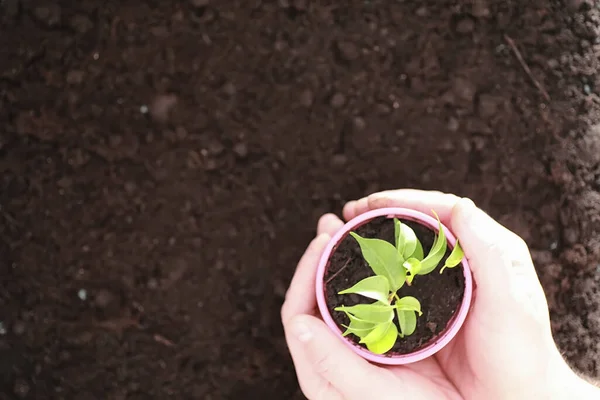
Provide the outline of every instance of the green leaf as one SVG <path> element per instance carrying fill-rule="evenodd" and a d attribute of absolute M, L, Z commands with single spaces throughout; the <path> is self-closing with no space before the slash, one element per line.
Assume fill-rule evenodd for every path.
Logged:
<path fill-rule="evenodd" d="M 393 325 L 393 321 L 388 322 L 376 325 L 374 329 L 367 335 L 361 339 L 360 343 L 370 343 L 379 341 L 387 332 L 389 328 L 389 325 Z"/>
<path fill-rule="evenodd" d="M 421 268 L 421 261 L 415 258 L 409 258 L 408 260 L 404 262 L 403 266 L 413 275 L 417 273 Z"/>
<path fill-rule="evenodd" d="M 363 238 L 354 232 L 349 232 L 358 242 L 364 258 L 370 266 L 375 274 L 379 276 L 383 276 L 387 278 L 391 286 L 390 290 L 395 291 L 402 287 L 406 278 L 405 271 L 397 261 L 396 248 L 390 243 L 384 240 Z"/>
<path fill-rule="evenodd" d="M 412 311 L 417 312 L 422 315 L 420 302 L 415 298 L 411 296 L 406 296 L 401 298 L 394 303 L 393 307 L 398 310 L 407 311 Z"/>
<path fill-rule="evenodd" d="M 352 328 L 343 324 L 341 325 L 347 329 L 343 332 L 342 336 L 348 336 L 349 334 L 353 334 L 360 338 L 362 338 L 369 334 L 373 329 L 373 327 L 369 328 L 362 329 Z"/>
<path fill-rule="evenodd" d="M 388 303 L 388 298 L 390 291 L 390 285 L 388 279 L 383 276 L 371 276 L 362 280 L 350 288 L 339 292 L 338 295 L 355 293 L 372 299 L 378 300 L 384 303 Z"/>
<path fill-rule="evenodd" d="M 403 255 L 405 245 L 404 244 L 404 237 L 402 234 L 401 222 L 396 218 L 394 218 L 394 228 L 395 246 L 397 251 L 398 259 L 401 259 Z"/>
<path fill-rule="evenodd" d="M 446 251 L 447 245 L 445 234 L 438 216 L 433 210 L 433 212 L 438 221 L 438 234 L 429 253 L 422 262 L 422 267 L 419 273 L 421 275 L 425 275 L 433 271 L 438 265 L 444 256 Z"/>
<path fill-rule="evenodd" d="M 358 318 L 347 312 L 346 313 L 350 321 L 350 327 L 354 329 L 364 330 L 365 329 L 370 329 L 374 328 L 376 324 L 362 320 Z"/>
<path fill-rule="evenodd" d="M 446 260 L 444 265 L 440 271 L 440 275 L 447 268 L 453 268 L 457 266 L 461 262 L 464 257 L 464 252 L 460 245 L 458 239 L 454 248 L 449 256 Z"/>
<path fill-rule="evenodd" d="M 415 258 L 421 261 L 424 259 L 424 253 L 422 245 L 420 241 L 418 239 L 417 242 L 417 246 L 412 256 L 412 258 Z"/>
<path fill-rule="evenodd" d="M 375 328 L 376 324 L 371 323 L 361 320 L 346 312 L 346 314 L 350 321 L 349 326 L 343 325 L 346 329 L 342 336 L 346 336 L 349 334 L 353 334 L 361 338 L 367 335 Z"/>
<path fill-rule="evenodd" d="M 395 241 L 399 262 L 401 263 L 403 262 L 414 254 L 417 247 L 418 240 L 414 231 L 407 225 L 401 223 L 398 219 L 394 218 Z"/>
<path fill-rule="evenodd" d="M 416 315 L 414 311 L 410 311 L 402 310 L 397 309 L 397 314 L 401 332 L 400 337 L 404 337 L 413 334 L 416 328 L 417 320 Z"/>
<path fill-rule="evenodd" d="M 352 306 L 344 306 L 336 307 L 335 310 L 352 314 L 355 317 L 363 321 L 376 324 L 388 322 L 392 320 L 394 307 L 376 302 L 369 304 L 359 304 Z"/>
<path fill-rule="evenodd" d="M 414 230 L 407 225 L 403 223 L 401 227 L 402 231 L 402 235 L 404 239 L 403 259 L 405 260 L 411 257 L 415 252 L 417 245 L 418 240 Z"/>
<path fill-rule="evenodd" d="M 383 354 L 391 350 L 395 343 L 398 337 L 398 329 L 394 323 L 389 323 L 388 329 L 382 337 L 378 341 L 369 343 L 366 344 L 368 349 L 373 353 L 378 354 Z"/>
<path fill-rule="evenodd" d="M 421 261 L 415 258 L 409 258 L 408 260 L 403 263 L 403 266 L 408 272 L 406 280 L 407 280 L 408 284 L 412 284 L 415 275 L 417 275 L 421 269 Z"/>

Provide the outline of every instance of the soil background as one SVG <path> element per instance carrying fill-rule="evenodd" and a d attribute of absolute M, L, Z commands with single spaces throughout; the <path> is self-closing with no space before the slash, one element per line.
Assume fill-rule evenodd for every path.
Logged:
<path fill-rule="evenodd" d="M 101 399 L 196 398 L 205 399 L 302 398 L 283 337 L 278 311 L 296 263 L 313 234 L 318 215 L 330 211 L 339 213 L 344 202 L 381 189 L 413 187 L 446 191 L 469 197 L 528 242 L 549 299 L 557 342 L 570 362 L 583 373 L 600 378 L 600 164 L 598 3 L 590 0 L 353 0 L 213 0 L 168 1 L 0 0 L 0 399 Z"/>

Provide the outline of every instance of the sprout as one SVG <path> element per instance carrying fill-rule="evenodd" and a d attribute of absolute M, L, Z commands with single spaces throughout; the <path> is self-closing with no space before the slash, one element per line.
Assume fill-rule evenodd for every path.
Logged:
<path fill-rule="evenodd" d="M 383 354 L 391 350 L 398 339 L 413 334 L 417 325 L 417 317 L 422 315 L 420 300 L 410 296 L 399 298 L 397 291 L 405 284 L 412 285 L 416 276 L 429 274 L 438 267 L 447 250 L 447 240 L 438 215 L 433 212 L 438 221 L 438 233 L 429 252 L 425 257 L 422 245 L 412 229 L 394 217 L 394 230 L 395 246 L 385 240 L 364 238 L 353 232 L 349 233 L 359 244 L 363 257 L 375 275 L 367 277 L 348 289 L 342 290 L 339 294 L 357 294 L 375 300 L 373 303 L 350 306 L 338 306 L 335 310 L 346 314 L 350 321 L 343 335 L 354 334 L 372 353 Z M 456 245 L 440 270 L 440 274 L 447 268 L 453 268 L 459 265 L 465 254 L 457 240 Z M 399 328 L 394 322 L 394 313 L 397 317 Z"/>

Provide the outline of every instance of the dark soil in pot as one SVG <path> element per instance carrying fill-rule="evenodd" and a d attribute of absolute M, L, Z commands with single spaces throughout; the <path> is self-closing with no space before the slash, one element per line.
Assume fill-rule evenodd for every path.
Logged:
<path fill-rule="evenodd" d="M 412 353 L 426 346 L 444 331 L 458 310 L 463 299 L 464 287 L 464 276 L 461 264 L 453 269 L 446 269 L 443 274 L 439 274 L 440 266 L 429 274 L 415 277 L 411 287 L 406 284 L 398 291 L 399 296 L 415 296 L 421 303 L 423 315 L 418 318 L 416 331 L 411 335 L 398 340 L 388 355 Z M 373 272 L 362 256 L 359 246 L 355 239 L 348 234 L 332 253 L 324 279 L 326 283 L 326 297 L 331 315 L 342 331 L 344 325 L 348 325 L 349 321 L 343 313 L 334 311 L 335 307 L 342 305 L 350 306 L 361 303 L 370 303 L 374 301 L 358 295 L 338 295 L 337 293 L 350 287 L 368 276 L 372 276 Z M 353 230 L 363 237 L 384 239 L 394 244 L 394 232 L 393 219 L 378 217 Z M 413 229 L 423 246 L 426 255 L 434 242 L 435 232 L 424 226 L 412 221 L 400 220 Z M 352 334 L 346 337 L 358 344 L 360 339 Z M 449 245 L 442 263 L 450 254 L 452 249 Z"/>

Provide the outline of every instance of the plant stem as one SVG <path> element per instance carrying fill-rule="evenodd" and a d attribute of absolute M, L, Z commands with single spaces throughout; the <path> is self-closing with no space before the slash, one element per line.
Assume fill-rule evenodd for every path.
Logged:
<path fill-rule="evenodd" d="M 389 301 L 390 305 L 391 305 L 393 299 L 399 300 L 399 297 L 396 292 L 395 292 L 391 294 L 388 301 Z"/>
<path fill-rule="evenodd" d="M 329 278 L 326 282 L 326 284 L 328 284 L 336 277 L 346 268 L 350 261 L 350 258 L 349 258 L 342 267 Z"/>

